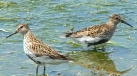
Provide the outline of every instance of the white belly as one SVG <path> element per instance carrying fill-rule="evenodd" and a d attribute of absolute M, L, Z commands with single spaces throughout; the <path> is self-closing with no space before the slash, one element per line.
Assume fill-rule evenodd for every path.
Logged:
<path fill-rule="evenodd" d="M 77 42 L 83 46 L 83 49 L 87 49 L 88 42 L 89 43 L 95 43 L 101 40 L 101 38 L 97 37 L 94 38 L 85 36 L 81 38 L 72 38 L 73 40 Z"/>
<path fill-rule="evenodd" d="M 79 43 L 84 43 L 85 44 L 89 43 L 93 43 L 97 42 L 101 40 L 101 38 L 97 37 L 94 38 L 85 36 L 81 38 L 72 38 L 73 40 Z"/>

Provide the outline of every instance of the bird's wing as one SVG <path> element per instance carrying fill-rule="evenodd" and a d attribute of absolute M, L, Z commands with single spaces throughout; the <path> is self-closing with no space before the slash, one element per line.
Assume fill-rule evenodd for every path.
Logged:
<path fill-rule="evenodd" d="M 80 38 L 84 36 L 88 36 L 95 37 L 101 34 L 107 30 L 105 26 L 104 28 L 105 24 L 101 24 L 103 25 L 98 25 L 92 26 L 85 28 L 82 29 L 78 31 L 70 33 L 66 33 L 66 37 L 75 38 Z"/>
<path fill-rule="evenodd" d="M 39 41 L 37 42 L 32 42 L 32 45 L 30 45 L 29 49 L 31 49 L 31 53 L 32 51 L 35 55 L 36 56 L 38 57 L 43 56 L 48 56 L 53 59 L 57 59 L 66 60 L 70 60 L 72 59 L 66 56 L 62 55 L 61 55 L 52 48 L 49 46 Z"/>

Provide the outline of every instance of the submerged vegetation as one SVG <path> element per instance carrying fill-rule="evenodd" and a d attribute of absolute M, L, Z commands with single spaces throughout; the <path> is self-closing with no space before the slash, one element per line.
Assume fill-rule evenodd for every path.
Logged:
<path fill-rule="evenodd" d="M 0 18 L 0 39 L 1 37 L 0 44 L 0 76 L 35 76 L 35 64 L 29 60 L 23 51 L 22 44 L 22 38 L 19 34 L 12 37 L 7 40 L 4 38 L 10 33 L 14 32 L 16 25 L 20 23 L 27 23 L 30 27 L 34 34 L 41 40 L 52 47 L 57 51 L 62 54 L 66 54 L 70 57 L 74 59 L 75 63 L 63 64 L 55 66 L 51 66 L 46 68 L 46 73 L 50 76 L 116 76 L 120 75 L 125 76 L 136 75 L 137 67 L 137 50 L 136 43 L 137 45 L 136 39 L 137 41 L 136 34 L 136 26 L 137 20 L 135 11 L 137 11 L 136 6 L 136 1 L 122 0 L 115 1 L 91 0 L 13 0 L 9 1 L 0 1 L 0 11 L 1 9 Z M 60 39 L 59 36 L 65 32 L 71 32 L 76 31 L 85 27 L 92 25 L 100 24 L 106 22 L 109 16 L 115 13 L 120 14 L 125 20 L 133 25 L 135 29 L 130 29 L 129 27 L 122 24 L 118 24 L 118 27 L 115 33 L 110 42 L 97 46 L 97 50 L 94 50 L 92 46 L 86 51 L 82 51 L 81 46 L 77 43 L 73 42 L 73 40 L 67 39 Z M 41 75 L 44 68 L 39 68 Z M 134 69 L 131 68 L 132 65 Z"/>
<path fill-rule="evenodd" d="M 18 3 L 14 2 L 10 2 L 6 1 L 8 2 L 0 1 L 0 8 L 6 8 L 12 6 L 14 6 Z"/>

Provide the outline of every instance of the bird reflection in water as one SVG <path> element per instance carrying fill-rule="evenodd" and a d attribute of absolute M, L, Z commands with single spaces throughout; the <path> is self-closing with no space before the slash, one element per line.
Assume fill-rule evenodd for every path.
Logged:
<path fill-rule="evenodd" d="M 117 76 L 118 74 L 118 76 L 123 74 L 127 72 L 133 68 L 129 69 L 127 69 L 123 71 L 119 71 L 115 68 L 118 66 L 115 66 L 114 62 L 109 57 L 110 53 L 114 53 L 112 52 L 108 53 L 103 51 L 102 53 L 101 51 L 99 52 L 94 50 L 90 50 L 91 51 L 74 52 L 76 53 L 72 52 L 67 54 L 72 56 L 70 57 L 72 57 L 75 61 L 77 64 L 85 68 L 91 69 L 91 74 L 99 76 L 106 75 L 111 75 L 115 76 L 115 75 Z"/>

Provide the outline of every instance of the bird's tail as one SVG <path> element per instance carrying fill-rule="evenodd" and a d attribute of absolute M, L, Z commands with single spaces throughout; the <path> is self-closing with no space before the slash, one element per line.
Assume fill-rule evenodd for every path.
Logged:
<path fill-rule="evenodd" d="M 62 38 L 71 37 L 69 36 L 73 33 L 64 33 L 64 34 L 59 37 Z"/>

